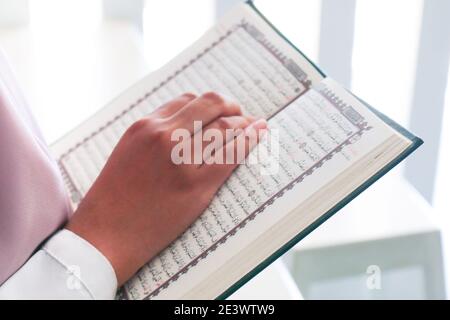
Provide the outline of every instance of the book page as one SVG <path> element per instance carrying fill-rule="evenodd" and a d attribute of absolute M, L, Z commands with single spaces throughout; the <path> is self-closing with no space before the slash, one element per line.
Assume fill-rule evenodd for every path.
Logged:
<path fill-rule="evenodd" d="M 202 40 L 164 70 L 157 73 L 159 81 L 154 81 L 156 77 L 152 77 L 152 82 L 139 84 L 139 95 L 133 97 L 135 101 L 115 115 L 95 127 L 91 124 L 92 130 L 62 151 L 58 151 L 59 165 L 71 194 L 72 202 L 77 205 L 98 175 L 121 136 L 132 123 L 148 114 L 164 103 L 186 92 L 199 94 L 209 91 L 216 91 L 238 102 L 246 113 L 258 117 L 270 118 L 280 110 L 307 91 L 312 85 L 319 82 L 322 78 L 309 62 L 291 47 L 286 45 L 285 41 L 246 5 L 241 5 L 221 21 L 222 22 Z M 66 141 L 74 139 L 72 134 Z"/>
<path fill-rule="evenodd" d="M 309 188 L 289 201 L 291 205 L 298 205 L 305 199 L 327 183 L 393 134 L 391 129 L 369 112 L 362 113 L 336 95 L 332 81 L 327 79 L 290 104 L 268 121 L 271 132 L 278 132 L 276 141 L 264 140 L 252 153 L 250 157 L 258 157 L 258 162 L 241 164 L 219 191 L 208 208 L 193 225 L 165 250 L 141 269 L 135 277 L 125 285 L 124 297 L 132 299 L 171 297 L 163 291 L 173 288 L 185 289 L 187 276 L 191 281 L 190 285 L 195 284 L 196 278 L 200 273 L 204 277 L 215 268 L 220 268 L 220 261 L 217 254 L 231 239 L 238 243 L 237 247 L 228 246 L 227 256 L 230 257 L 245 246 L 246 242 L 267 231 L 290 210 L 282 210 L 264 224 L 260 223 L 264 219 L 263 214 L 290 190 L 307 180 Z M 330 165 L 334 170 L 324 171 L 327 175 L 322 175 L 320 171 L 325 167 Z M 259 229 L 248 228 L 259 224 Z M 194 271 L 203 267 L 203 273 Z"/>

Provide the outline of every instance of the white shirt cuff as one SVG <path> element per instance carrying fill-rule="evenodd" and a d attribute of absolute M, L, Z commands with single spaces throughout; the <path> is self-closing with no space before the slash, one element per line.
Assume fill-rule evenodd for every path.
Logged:
<path fill-rule="evenodd" d="M 44 247 L 35 253 L 23 266 L 4 283 L 0 287 L 0 299 L 115 299 L 117 283 L 115 272 L 107 259 L 93 246 L 75 234 L 67 230 L 61 230 L 48 240 Z"/>
<path fill-rule="evenodd" d="M 74 277 L 72 284 L 74 286 L 81 285 L 88 292 L 92 299 L 110 299 L 114 298 L 117 288 L 117 280 L 115 272 L 107 258 L 90 243 L 68 230 L 64 229 L 55 234 L 44 246 L 43 250 L 53 258 L 65 267 L 68 272 Z"/>

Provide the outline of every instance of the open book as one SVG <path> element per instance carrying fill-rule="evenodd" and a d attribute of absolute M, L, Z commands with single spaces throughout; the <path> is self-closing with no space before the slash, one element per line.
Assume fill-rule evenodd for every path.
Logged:
<path fill-rule="evenodd" d="M 277 170 L 268 173 L 273 166 L 272 152 L 260 152 L 270 148 L 267 140 L 262 141 L 254 151 L 268 156 L 257 163 L 240 165 L 219 191 L 206 211 L 174 242 L 140 270 L 120 291 L 118 297 L 126 299 L 224 298 L 277 258 L 417 148 L 423 142 L 371 108 L 326 76 L 272 26 L 250 2 L 237 6 L 199 40 L 160 70 L 150 75 L 129 89 L 102 110 L 52 146 L 74 206 L 78 204 L 93 183 L 120 137 L 133 122 L 148 114 L 167 101 L 185 92 L 201 93 L 214 90 L 237 100 L 247 114 L 268 119 L 269 129 L 278 132 L 279 144 L 276 160 Z"/>

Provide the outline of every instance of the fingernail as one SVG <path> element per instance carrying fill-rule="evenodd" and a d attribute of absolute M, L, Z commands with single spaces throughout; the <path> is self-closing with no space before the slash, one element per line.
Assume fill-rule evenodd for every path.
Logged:
<path fill-rule="evenodd" d="M 269 132 L 268 128 L 262 128 L 264 129 L 260 129 L 258 132 L 258 137 L 260 141 L 264 139 L 268 134 L 268 130 Z"/>
<path fill-rule="evenodd" d="M 252 123 L 252 127 L 253 127 L 257 129 L 263 129 L 267 128 L 267 121 L 264 119 L 260 119 Z"/>
<path fill-rule="evenodd" d="M 250 122 L 248 123 L 252 123 L 257 120 L 256 119 L 256 118 L 252 116 L 248 115 L 244 115 L 244 117 Z"/>
<path fill-rule="evenodd" d="M 218 94 L 227 102 L 231 104 L 235 104 L 239 105 L 238 101 L 234 97 L 224 93 L 218 92 L 216 93 Z"/>
<path fill-rule="evenodd" d="M 254 134 L 263 129 L 267 129 L 267 121 L 264 119 L 260 119 L 250 124 L 245 130 L 246 133 L 252 133 Z"/>

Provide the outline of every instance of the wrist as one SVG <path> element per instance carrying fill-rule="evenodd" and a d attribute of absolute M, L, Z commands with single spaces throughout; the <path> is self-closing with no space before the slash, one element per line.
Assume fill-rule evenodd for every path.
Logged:
<path fill-rule="evenodd" d="M 121 249 L 121 246 L 116 244 L 117 235 L 112 232 L 107 231 L 105 227 L 95 223 L 94 219 L 88 219 L 88 216 L 77 210 L 73 217 L 64 228 L 73 233 L 88 243 L 98 251 L 109 263 L 114 271 L 117 281 L 119 287 L 131 276 L 127 270 L 126 263 L 128 260 Z"/>

